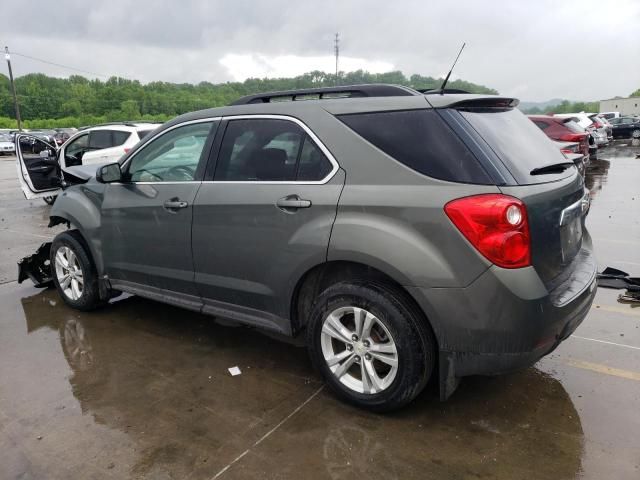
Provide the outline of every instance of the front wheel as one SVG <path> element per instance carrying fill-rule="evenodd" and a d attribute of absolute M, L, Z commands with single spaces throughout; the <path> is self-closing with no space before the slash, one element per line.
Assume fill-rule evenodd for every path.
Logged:
<path fill-rule="evenodd" d="M 313 306 L 307 330 L 307 342 L 312 361 L 325 378 L 332 390 L 345 400 L 358 406 L 379 412 L 397 409 L 411 402 L 423 389 L 430 377 L 434 367 L 436 350 L 435 343 L 431 329 L 402 294 L 384 286 L 365 282 L 340 282 L 330 287 L 321 294 Z"/>
<path fill-rule="evenodd" d="M 54 239 L 51 246 L 50 261 L 55 285 L 64 302 L 75 309 L 86 311 L 92 310 L 104 303 L 100 298 L 97 272 L 82 238 L 77 232 L 69 231 L 58 234 Z"/>
<path fill-rule="evenodd" d="M 640 129 L 635 129 L 637 130 L 633 130 L 631 136 L 634 139 L 640 139 Z"/>

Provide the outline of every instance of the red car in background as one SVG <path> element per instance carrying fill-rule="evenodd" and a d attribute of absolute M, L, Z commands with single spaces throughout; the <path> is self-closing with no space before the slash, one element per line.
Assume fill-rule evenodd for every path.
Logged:
<path fill-rule="evenodd" d="M 562 118 L 544 115 L 529 115 L 529 119 L 535 123 L 548 137 L 556 141 L 575 142 L 580 145 L 580 153 L 587 156 L 591 153 L 590 148 L 590 134 L 586 131 L 570 118 Z"/>

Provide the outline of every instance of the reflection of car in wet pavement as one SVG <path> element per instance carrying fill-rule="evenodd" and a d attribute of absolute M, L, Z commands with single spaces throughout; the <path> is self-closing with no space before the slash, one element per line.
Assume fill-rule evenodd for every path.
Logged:
<path fill-rule="evenodd" d="M 133 297 L 118 302 L 118 318 L 106 312 L 76 315 L 63 305 L 51 289 L 21 299 L 29 334 L 57 332 L 60 352 L 70 367 L 70 374 L 60 381 L 68 382 L 83 415 L 102 428 L 126 433 L 126 449 L 135 453 L 132 459 L 120 452 L 102 463 L 113 463 L 116 477 L 169 478 L 210 478 L 245 449 L 238 436 L 260 439 L 281 417 L 281 403 L 293 406 L 289 400 L 314 391 L 321 385 L 305 359 L 304 350 L 298 346 L 283 344 L 245 328 L 232 328 L 214 324 L 204 316 Z M 470 379 L 460 394 L 446 404 L 438 403 L 433 393 L 398 416 L 384 417 L 357 412 L 327 397 L 293 419 L 277 442 L 266 443 L 246 457 L 239 477 L 266 478 L 265 471 L 278 472 L 281 478 L 326 478 L 334 480 L 353 478 L 409 479 L 414 478 L 451 478 L 469 471 L 496 479 L 498 470 L 507 478 L 574 478 L 580 468 L 584 440 L 578 412 L 561 383 L 545 373 L 532 369 L 514 376 L 491 379 Z M 220 374 L 240 358 L 243 374 L 237 378 Z M 106 451 L 113 452 L 113 441 L 103 435 L 98 441 Z M 87 430 L 83 423 L 76 428 Z"/>
<path fill-rule="evenodd" d="M 378 85 L 263 94 L 240 99 L 232 106 L 190 113 L 165 124 L 123 157 L 120 162 L 102 166 L 93 177 L 66 188 L 51 210 L 50 225 L 71 224 L 72 230 L 57 235 L 50 247 L 21 263 L 20 280 L 43 272 L 44 259 L 50 258 L 49 274 L 67 304 L 80 310 L 93 310 L 123 291 L 293 336 L 304 332 L 312 360 L 338 395 L 354 404 L 381 411 L 403 407 L 420 393 L 437 367 L 442 400 L 450 397 L 462 377 L 480 374 L 494 375 L 529 366 L 558 346 L 585 318 L 595 294 L 595 260 L 585 222 L 589 204 L 582 176 L 554 144 L 519 111 L 513 98 L 459 94 L 425 95 L 403 86 Z M 47 192 L 36 160 L 28 168 L 20 151 L 17 158 L 28 192 Z M 351 92 L 355 87 L 360 98 L 269 102 L 274 97 Z"/>

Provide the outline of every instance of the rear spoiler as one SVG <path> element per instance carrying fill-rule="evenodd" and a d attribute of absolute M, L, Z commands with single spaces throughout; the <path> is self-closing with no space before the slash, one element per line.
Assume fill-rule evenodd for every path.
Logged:
<path fill-rule="evenodd" d="M 489 97 L 485 97 L 481 98 L 467 99 L 449 105 L 449 108 L 453 108 L 459 110 L 488 110 L 492 111 L 499 110 L 509 110 L 518 106 L 520 102 L 519 99 L 502 97 L 493 98 Z"/>

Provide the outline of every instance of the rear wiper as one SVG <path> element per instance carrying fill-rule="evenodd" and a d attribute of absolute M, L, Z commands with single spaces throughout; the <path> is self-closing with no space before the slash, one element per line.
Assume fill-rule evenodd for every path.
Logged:
<path fill-rule="evenodd" d="M 530 171 L 530 175 L 538 175 L 556 173 L 560 173 L 572 166 L 574 166 L 574 162 L 562 162 L 553 164 L 542 167 L 536 168 Z"/>

